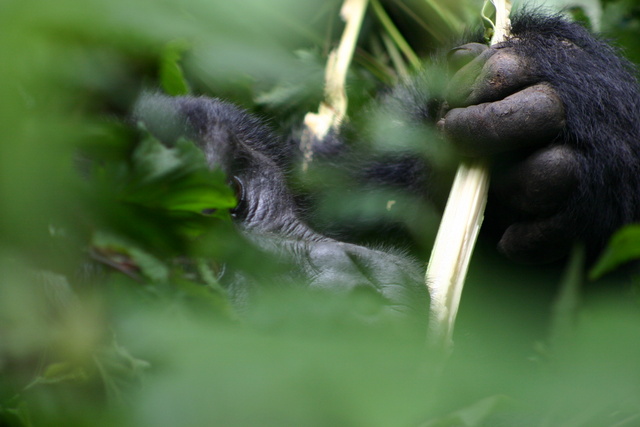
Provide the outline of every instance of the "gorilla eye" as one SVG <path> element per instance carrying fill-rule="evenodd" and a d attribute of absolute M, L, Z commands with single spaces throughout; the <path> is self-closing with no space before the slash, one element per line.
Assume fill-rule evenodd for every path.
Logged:
<path fill-rule="evenodd" d="M 235 218 L 239 216 L 244 206 L 245 198 L 245 189 L 244 184 L 241 179 L 234 175 L 229 182 L 230 187 L 232 188 L 235 194 L 237 201 L 237 205 L 230 210 L 231 216 Z"/>

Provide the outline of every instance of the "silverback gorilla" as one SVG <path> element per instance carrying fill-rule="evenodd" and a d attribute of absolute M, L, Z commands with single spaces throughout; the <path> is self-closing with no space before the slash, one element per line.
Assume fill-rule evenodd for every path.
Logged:
<path fill-rule="evenodd" d="M 381 100 L 382 108 L 394 117 L 396 127 L 433 126 L 463 156 L 486 156 L 492 159 L 492 188 L 486 217 L 500 233 L 498 249 L 513 260 L 532 263 L 555 261 L 566 255 L 576 240 L 584 243 L 591 254 L 596 254 L 617 227 L 640 219 L 640 93 L 633 66 L 619 55 L 616 50 L 580 26 L 559 16 L 525 12 L 513 18 L 510 40 L 491 47 L 472 42 L 449 51 L 447 60 L 453 70 L 443 97 L 437 96 L 427 72 L 389 91 Z M 349 290 L 365 286 L 373 288 L 400 311 L 420 311 L 428 306 L 422 268 L 408 256 L 388 250 L 373 249 L 329 238 L 308 226 L 285 177 L 299 155 L 297 146 L 274 136 L 259 119 L 223 101 L 201 97 L 169 97 L 148 93 L 138 103 L 135 116 L 163 140 L 170 140 L 182 133 L 197 141 L 211 166 L 223 168 L 235 188 L 240 202 L 232 213 L 239 229 L 259 248 L 288 260 L 298 275 L 312 287 Z M 399 187 L 429 200 L 429 189 L 436 170 L 422 157 L 399 152 L 385 156 L 354 153 L 334 134 L 326 141 L 316 141 L 314 148 L 319 160 L 335 157 L 332 164 L 368 185 Z M 228 283 L 231 294 L 242 301 L 246 293 L 246 283 L 235 276 Z"/>

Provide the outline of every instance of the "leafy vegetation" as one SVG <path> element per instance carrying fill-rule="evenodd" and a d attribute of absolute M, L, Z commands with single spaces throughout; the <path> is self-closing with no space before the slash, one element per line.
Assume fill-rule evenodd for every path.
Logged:
<path fill-rule="evenodd" d="M 441 370 L 438 359 L 424 348 L 423 327 L 384 317 L 380 302 L 367 293 L 339 297 L 274 284 L 266 279 L 276 267 L 233 230 L 228 211 L 236 201 L 221 172 L 207 170 L 201 153 L 186 139 L 168 148 L 125 119 L 142 88 L 159 88 L 171 94 L 201 93 L 222 97 L 274 118 L 274 126 L 287 126 L 318 105 L 322 93 L 324 56 L 341 31 L 338 1 L 244 0 L 240 2 L 128 0 L 8 0 L 0 5 L 0 127 L 3 131 L 0 161 L 0 424 L 13 426 L 352 425 L 492 426 L 497 425 L 636 426 L 640 421 L 639 367 L 640 313 L 634 268 L 603 274 L 638 256 L 640 243 L 636 226 L 619 232 L 602 262 L 591 272 L 598 282 L 584 280 L 585 265 L 578 250 L 564 275 L 561 266 L 531 269 L 502 262 L 491 247 L 480 247 L 473 260 L 457 326 L 453 356 Z M 349 83 L 350 107 L 356 116 L 379 86 L 398 80 L 411 66 L 402 41 L 424 56 L 479 17 L 479 3 L 393 0 L 368 14 Z M 605 1 L 601 28 L 616 37 L 635 61 L 640 50 L 637 6 L 631 0 Z M 217 279 L 223 268 L 250 272 L 266 281 L 260 297 L 249 307 L 236 308 Z"/>

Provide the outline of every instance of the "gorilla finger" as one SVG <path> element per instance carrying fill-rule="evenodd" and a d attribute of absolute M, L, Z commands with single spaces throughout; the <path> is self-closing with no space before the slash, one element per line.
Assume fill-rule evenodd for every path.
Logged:
<path fill-rule="evenodd" d="M 577 152 L 565 145 L 558 145 L 542 149 L 537 151 L 505 172 L 496 171 L 493 180 L 492 190 L 503 203 L 525 215 L 548 216 L 555 213 L 566 204 L 568 199 L 578 188 L 581 161 Z"/>
<path fill-rule="evenodd" d="M 540 264 L 555 261 L 567 255 L 573 246 L 573 237 L 568 230 L 571 230 L 567 214 L 561 214 L 542 220 L 516 223 L 509 226 L 498 243 L 498 249 L 507 257 L 516 262 L 532 264 Z"/>
<path fill-rule="evenodd" d="M 510 48 L 494 47 L 484 52 L 453 76 L 448 88 L 447 102 L 453 107 L 458 107 L 500 100 L 524 87 L 535 83 L 537 79 L 532 70 L 526 58 L 516 54 L 514 50 Z"/>
<path fill-rule="evenodd" d="M 529 85 L 536 83 L 538 79 L 533 70 L 526 57 L 516 54 L 512 48 L 497 48 L 497 52 L 488 59 L 483 68 L 466 100 L 467 104 L 470 105 L 495 101 L 502 99 Z"/>
<path fill-rule="evenodd" d="M 470 43 L 456 47 L 450 50 L 447 55 L 447 60 L 450 70 L 454 72 L 459 70 L 485 51 L 490 48 L 487 45 L 478 43 Z"/>
<path fill-rule="evenodd" d="M 478 77 L 481 73 L 484 66 L 488 59 L 497 52 L 495 49 L 486 49 L 465 65 L 460 68 L 452 77 L 447 87 L 446 96 L 447 103 L 452 107 L 462 107 L 468 105 L 467 100 L 472 91 Z"/>
<path fill-rule="evenodd" d="M 462 154 L 470 156 L 489 155 L 534 145 L 547 143 L 559 135 L 565 124 L 565 116 L 562 102 L 554 90 L 546 84 L 539 84 L 525 89 L 499 101 L 450 110 L 438 123 L 438 126 Z"/>

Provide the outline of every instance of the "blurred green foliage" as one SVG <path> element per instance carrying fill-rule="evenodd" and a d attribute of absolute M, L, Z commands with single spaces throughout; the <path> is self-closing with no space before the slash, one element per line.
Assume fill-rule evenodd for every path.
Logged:
<path fill-rule="evenodd" d="M 637 64 L 640 64 L 640 46 L 638 42 L 638 34 L 640 31 L 640 4 L 633 0 L 621 0 L 617 1 L 603 0 L 603 4 L 602 31 L 609 37 L 615 40 L 616 44 L 622 47 L 627 57 Z"/>
<path fill-rule="evenodd" d="M 166 148 L 133 124 L 123 122 L 141 89 L 160 87 L 170 94 L 201 93 L 222 97 L 278 119 L 274 125 L 294 123 L 306 112 L 316 108 L 322 95 L 324 58 L 341 31 L 338 1 L 252 0 L 235 1 L 103 0 L 5 0 L 0 5 L 0 130 L 0 424 L 13 426 L 352 425 L 494 426 L 503 425 L 631 426 L 640 423 L 638 298 L 633 273 L 604 277 L 609 283 L 580 288 L 583 265 L 573 263 L 563 282 L 557 270 L 514 266 L 497 259 L 492 248 L 478 248 L 463 301 L 453 357 L 441 370 L 438 358 L 423 347 L 422 326 L 379 315 L 384 309 L 368 293 L 343 296 L 268 286 L 255 303 L 239 312 L 217 280 L 222 267 L 254 270 L 266 276 L 274 266 L 234 231 L 227 211 L 235 202 L 222 173 L 206 169 L 202 156 L 188 140 Z M 381 3 L 414 52 L 428 54 L 477 18 L 477 2 L 409 1 L 392 0 Z M 369 13 L 349 81 L 351 109 L 358 112 L 381 84 L 400 78 L 382 24 Z M 634 1 L 612 0 L 605 2 L 602 29 L 618 38 L 633 60 L 640 59 L 638 8 Z M 614 238 L 606 267 L 637 257 L 640 240 L 634 227 Z M 577 292 L 559 312 L 550 310 L 558 286 Z"/>

